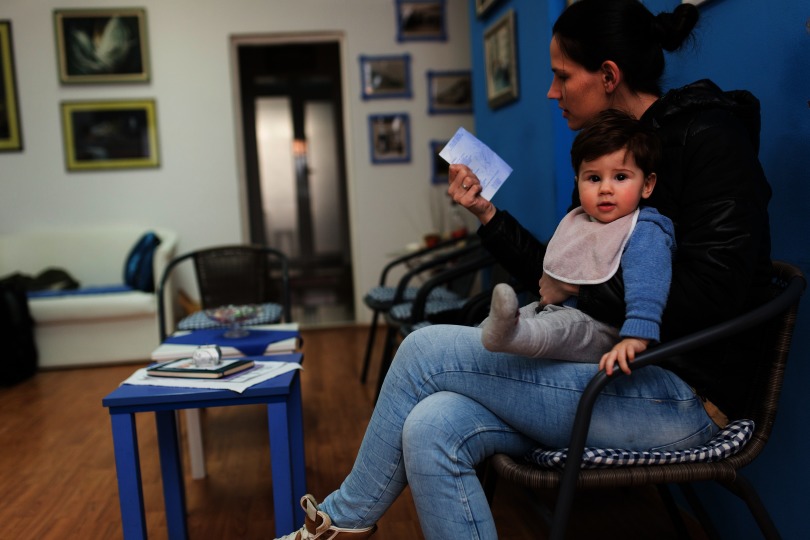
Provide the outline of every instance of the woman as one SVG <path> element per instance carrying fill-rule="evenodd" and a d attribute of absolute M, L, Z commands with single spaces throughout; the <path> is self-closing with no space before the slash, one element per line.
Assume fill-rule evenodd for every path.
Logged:
<path fill-rule="evenodd" d="M 731 317 L 753 303 L 769 275 L 769 238 L 766 205 L 771 193 L 757 159 L 758 113 L 756 100 L 744 93 L 724 94 L 707 80 L 661 95 L 658 84 L 664 69 L 663 50 L 677 50 L 690 34 L 699 14 L 689 3 L 654 17 L 638 0 L 580 0 L 567 8 L 554 25 L 550 49 L 554 78 L 547 97 L 558 101 L 570 128 L 576 129 L 602 109 L 619 108 L 651 124 L 661 137 L 664 151 L 656 189 L 648 203 L 673 220 L 678 245 L 669 304 L 663 318 L 662 341 Z M 402 342 L 386 378 L 353 469 L 339 489 L 318 505 L 310 495 L 301 500 L 307 516 L 304 528 L 285 537 L 290 540 L 320 539 L 343 540 L 368 538 L 376 530 L 376 521 L 409 484 L 425 538 L 495 539 L 498 533 L 474 467 L 495 452 L 522 455 L 541 443 L 553 447 L 565 447 L 581 391 L 596 372 L 596 365 L 527 358 L 486 351 L 478 327 L 432 326 L 413 333 Z M 667 368 L 651 366 L 609 384 L 595 408 L 587 445 L 636 449 L 684 449 L 707 441 L 718 429 L 704 408 L 703 397 L 735 417 L 745 396 L 745 376 L 752 372 L 741 356 L 725 349 L 710 351 L 703 362 L 674 361 Z M 486 247 L 526 286 L 535 287 L 541 277 L 544 247 L 508 214 L 480 197 L 480 182 L 465 166 L 451 166 L 449 194 L 481 220 L 479 232 Z M 545 278 L 540 281 L 540 292 L 546 302 L 571 294 L 578 294 L 578 307 L 603 321 L 622 313 L 621 279 L 572 290 Z"/>

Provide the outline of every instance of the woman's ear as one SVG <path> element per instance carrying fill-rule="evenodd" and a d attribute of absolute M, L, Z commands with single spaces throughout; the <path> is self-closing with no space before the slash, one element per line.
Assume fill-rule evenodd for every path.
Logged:
<path fill-rule="evenodd" d="M 621 76 L 621 72 L 615 62 L 608 60 L 602 63 L 601 70 L 602 82 L 607 93 L 612 93 L 619 84 Z"/>

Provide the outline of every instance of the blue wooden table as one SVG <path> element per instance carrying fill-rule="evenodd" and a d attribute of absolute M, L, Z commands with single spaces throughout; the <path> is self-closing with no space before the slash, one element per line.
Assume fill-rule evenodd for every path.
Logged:
<path fill-rule="evenodd" d="M 175 411 L 181 409 L 256 404 L 266 404 L 268 413 L 275 524 L 277 535 L 284 534 L 297 527 L 304 521 L 303 511 L 297 503 L 306 492 L 301 394 L 299 369 L 258 384 L 240 393 L 228 390 L 122 385 L 101 401 L 111 414 L 113 438 L 124 538 L 128 540 L 147 538 L 135 416 L 139 412 L 155 412 L 159 452 L 169 539 L 187 539 L 185 503 L 185 491 L 181 464 Z M 258 361 L 264 360 L 302 362 L 302 354 L 297 353 L 286 355 L 250 357 Z"/>

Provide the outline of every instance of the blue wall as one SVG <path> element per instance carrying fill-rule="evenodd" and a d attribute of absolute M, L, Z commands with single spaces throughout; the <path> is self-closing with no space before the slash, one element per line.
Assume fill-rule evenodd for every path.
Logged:
<path fill-rule="evenodd" d="M 710 78 L 726 89 L 750 89 L 762 102 L 761 160 L 775 193 L 770 205 L 774 258 L 794 263 L 810 275 L 810 107 L 810 34 L 806 27 L 810 12 L 807 0 L 712 0 L 701 7 L 701 18 L 693 47 L 669 57 L 665 89 L 703 78 Z M 477 19 L 472 8 L 471 38 L 475 91 L 475 121 L 477 134 L 492 145 L 516 170 L 494 200 L 497 207 L 509 210 L 541 239 L 549 237 L 570 194 L 571 178 L 568 151 L 572 135 L 560 120 L 558 109 L 544 98 L 551 80 L 548 57 L 550 29 L 565 0 L 503 0 L 485 19 Z M 810 468 L 806 452 L 810 447 L 810 433 L 804 387 L 810 378 L 810 298 L 805 298 L 800 314 L 776 425 L 768 445 L 756 462 L 745 469 L 746 477 L 753 482 L 785 538 L 810 538 L 810 522 L 805 515 L 810 499 Z M 520 94 L 518 101 L 493 111 L 486 104 L 482 52 L 483 31 L 509 9 L 516 11 Z M 719 487 L 701 486 L 700 494 L 726 538 L 750 538 L 755 526 L 743 504 Z M 674 9 L 678 0 L 646 0 L 645 4 L 654 12 Z"/>

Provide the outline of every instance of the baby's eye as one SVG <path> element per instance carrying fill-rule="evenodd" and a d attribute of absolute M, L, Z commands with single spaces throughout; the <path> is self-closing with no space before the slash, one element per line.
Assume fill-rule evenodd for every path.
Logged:
<path fill-rule="evenodd" d="M 597 183 L 601 181 L 601 178 L 597 175 L 591 175 L 587 177 L 587 180 L 590 182 Z"/>
<path fill-rule="evenodd" d="M 621 173 L 616 175 L 616 180 L 622 181 L 627 179 L 628 178 L 626 174 L 623 174 Z"/>

